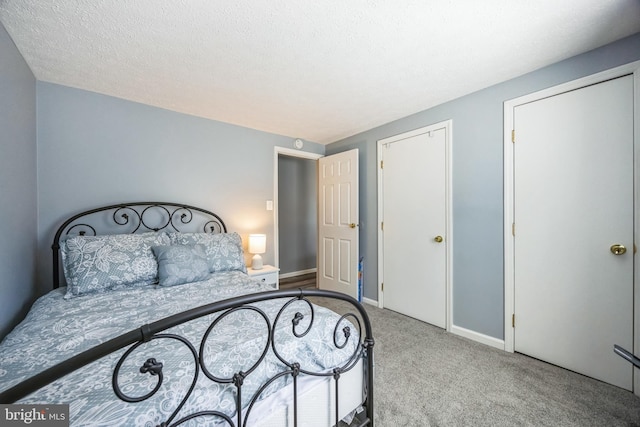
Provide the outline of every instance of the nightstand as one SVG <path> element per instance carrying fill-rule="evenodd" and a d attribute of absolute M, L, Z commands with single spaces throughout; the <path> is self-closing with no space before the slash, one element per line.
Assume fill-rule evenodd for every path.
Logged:
<path fill-rule="evenodd" d="M 256 270 L 249 267 L 247 268 L 247 272 L 250 277 L 254 280 L 267 284 L 271 286 L 275 289 L 279 289 L 279 268 L 269 265 L 264 265 L 262 269 Z"/>

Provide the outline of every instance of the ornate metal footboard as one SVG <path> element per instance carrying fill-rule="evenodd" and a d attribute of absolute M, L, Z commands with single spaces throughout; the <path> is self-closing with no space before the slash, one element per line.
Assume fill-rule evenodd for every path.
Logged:
<path fill-rule="evenodd" d="M 0 393 L 0 404 L 19 401 L 49 384 L 106 356 L 112 355 L 115 366 L 111 375 L 113 398 L 146 408 L 152 404 L 154 396 L 169 387 L 173 365 L 167 362 L 167 349 L 181 347 L 179 361 L 193 364 L 193 378 L 174 402 L 161 426 L 177 426 L 196 418 L 214 419 L 222 424 L 237 427 L 251 425 L 250 415 L 262 403 L 261 399 L 273 389 L 274 383 L 287 382 L 286 393 L 290 391 L 294 425 L 298 424 L 299 386 L 307 377 L 323 377 L 332 383 L 335 407 L 329 419 L 337 426 L 341 411 L 338 384 L 357 369 L 364 368 L 362 397 L 363 416 L 359 416 L 351 425 L 373 425 L 373 339 L 371 327 L 366 311 L 356 300 L 344 294 L 318 290 L 283 290 L 249 294 L 208 304 L 144 325 L 78 354 Z M 202 208 L 171 202 L 137 202 L 105 206 L 78 213 L 64 221 L 55 234 L 53 241 L 53 288 L 60 287 L 60 245 L 69 236 L 137 233 L 150 231 L 226 233 L 226 226 L 218 215 Z M 329 345 L 331 349 L 347 355 L 337 364 L 317 371 L 308 368 L 291 352 L 282 351 L 285 344 L 279 340 L 282 331 L 287 330 L 286 344 L 313 336 L 314 326 L 321 322 L 309 298 L 317 297 L 340 300 L 350 306 L 345 315 L 338 316 Z M 248 365 L 219 374 L 209 364 L 211 350 L 207 348 L 223 322 L 230 317 L 247 314 L 256 316 L 258 326 L 264 321 L 264 331 L 259 331 L 260 350 Z M 201 404 L 196 395 L 203 383 L 232 392 L 235 408 L 223 409 Z M 182 325 L 195 319 L 203 335 L 197 336 L 190 332 L 190 337 L 176 333 Z M 266 363 L 278 366 L 278 371 L 256 380 L 256 371 L 263 370 Z M 143 384 L 134 394 L 130 381 L 123 385 L 121 371 L 127 371 L 126 380 Z M 236 337 L 229 345 L 239 345 L 242 341 Z M 270 300 L 279 300 L 277 305 L 271 306 Z M 269 316 L 265 311 L 264 306 L 269 305 Z M 107 381 L 108 374 L 101 376 Z"/>
<path fill-rule="evenodd" d="M 364 362 L 364 378 L 363 403 L 365 418 L 357 421 L 360 426 L 373 426 L 373 352 L 374 341 L 370 321 L 362 305 L 349 296 L 335 292 L 319 290 L 280 290 L 246 295 L 213 303 L 189 310 L 137 328 L 60 363 L 1 393 L 0 402 L 9 403 L 19 400 L 50 383 L 80 368 L 105 356 L 126 348 L 115 367 L 112 376 L 112 386 L 116 397 L 131 404 L 142 403 L 156 394 L 163 386 L 164 368 L 162 354 L 152 354 L 139 369 L 142 379 L 154 378 L 155 384 L 148 393 L 140 396 L 129 396 L 122 388 L 118 379 L 121 368 L 128 358 L 138 347 L 155 340 L 171 340 L 187 347 L 195 368 L 194 377 L 184 397 L 161 426 L 177 426 L 197 417 L 215 417 L 230 426 L 246 426 L 252 410 L 264 391 L 281 378 L 289 377 L 292 385 L 293 425 L 298 425 L 298 382 L 303 376 L 328 377 L 334 382 L 335 398 L 335 426 L 339 421 L 339 382 L 341 377 L 356 367 L 361 358 Z M 276 338 L 276 330 L 286 324 L 294 339 L 302 339 L 314 326 L 314 307 L 310 301 L 310 297 L 322 297 L 344 301 L 351 305 L 348 312 L 340 317 L 334 326 L 332 348 L 343 349 L 350 340 L 356 340 L 353 353 L 337 366 L 318 372 L 304 369 L 298 360 L 289 360 L 281 355 L 281 344 Z M 222 378 L 211 373 L 204 356 L 205 348 L 210 335 L 226 317 L 247 310 L 264 318 L 266 343 L 256 362 L 250 366 Z M 179 412 L 191 397 L 201 372 L 211 383 L 233 385 L 235 393 L 235 418 L 216 408 L 204 408 L 197 412 L 184 415 Z M 262 383 L 257 392 L 244 401 L 243 388 L 244 382 L 264 360 L 270 349 L 282 366 L 281 370 Z M 209 325 L 199 344 L 167 330 L 182 324 L 215 313 L 219 313 Z M 273 321 L 256 303 L 282 298 L 283 304 Z M 289 308 L 296 302 L 307 305 L 306 315 Z M 152 351 L 160 351 L 163 346 L 157 346 Z M 357 333 L 351 330 L 352 325 L 358 329 Z"/>

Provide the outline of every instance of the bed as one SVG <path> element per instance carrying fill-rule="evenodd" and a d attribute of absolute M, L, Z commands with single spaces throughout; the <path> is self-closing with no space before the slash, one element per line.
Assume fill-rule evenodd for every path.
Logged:
<path fill-rule="evenodd" d="M 179 203 L 141 202 L 106 206 L 79 213 L 64 221 L 53 238 L 53 290 L 38 299 L 22 322 L 0 344 L 0 403 L 39 404 L 68 404 L 71 426 L 159 425 L 219 426 L 290 426 L 373 425 L 373 337 L 367 313 L 359 303 L 347 295 L 321 290 L 275 290 L 247 276 L 240 235 L 228 232 L 222 218 L 207 210 Z M 345 309 L 341 315 L 313 302 L 332 302 Z"/>

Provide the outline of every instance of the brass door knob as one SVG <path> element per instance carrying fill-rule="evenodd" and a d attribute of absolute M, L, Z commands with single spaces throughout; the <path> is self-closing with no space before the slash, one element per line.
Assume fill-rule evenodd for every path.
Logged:
<path fill-rule="evenodd" d="M 440 243 L 443 241 L 443 237 L 441 236 L 436 236 L 434 239 L 435 242 Z"/>
<path fill-rule="evenodd" d="M 623 245 L 617 244 L 615 244 L 610 247 L 610 251 L 615 255 L 623 255 L 627 250 L 625 246 Z"/>
<path fill-rule="evenodd" d="M 353 229 L 354 227 L 355 229 L 356 225 L 355 223 L 351 223 L 350 222 L 349 227 Z"/>

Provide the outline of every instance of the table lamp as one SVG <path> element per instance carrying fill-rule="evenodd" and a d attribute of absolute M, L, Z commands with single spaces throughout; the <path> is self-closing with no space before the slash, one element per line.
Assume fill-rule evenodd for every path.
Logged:
<path fill-rule="evenodd" d="M 255 270 L 263 269 L 263 261 L 261 255 L 266 252 L 266 234 L 249 234 L 249 253 L 255 254 L 252 259 L 252 264 L 251 268 Z"/>

